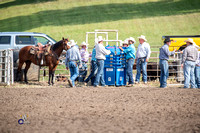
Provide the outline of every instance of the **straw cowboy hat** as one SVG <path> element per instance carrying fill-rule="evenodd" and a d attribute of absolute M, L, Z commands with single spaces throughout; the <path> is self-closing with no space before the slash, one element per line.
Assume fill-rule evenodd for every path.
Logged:
<path fill-rule="evenodd" d="M 193 40 L 192 38 L 189 38 L 183 42 L 188 42 L 193 44 L 197 49 L 200 49 L 200 47 L 197 45 L 196 44 Z"/>
<path fill-rule="evenodd" d="M 87 43 L 83 41 L 81 44 L 81 46 L 88 46 L 90 44 L 87 44 Z"/>
<path fill-rule="evenodd" d="M 134 42 L 135 43 L 136 43 L 135 39 L 132 37 L 130 37 L 129 40 Z"/>
<path fill-rule="evenodd" d="M 98 36 L 98 42 L 103 41 L 104 40 L 102 36 Z"/>
<path fill-rule="evenodd" d="M 147 41 L 147 40 L 144 35 L 141 35 L 141 36 L 137 38 L 142 39 L 145 41 Z"/>
<path fill-rule="evenodd" d="M 74 40 L 70 40 L 70 42 L 68 42 L 68 45 L 71 47 L 76 45 L 76 42 Z"/>
<path fill-rule="evenodd" d="M 194 44 L 195 43 L 192 38 L 189 38 L 183 42 L 188 42 Z"/>

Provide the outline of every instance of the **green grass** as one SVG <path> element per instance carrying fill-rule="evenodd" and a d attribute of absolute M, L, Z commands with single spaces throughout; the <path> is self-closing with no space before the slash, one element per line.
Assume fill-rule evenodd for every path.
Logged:
<path fill-rule="evenodd" d="M 200 34 L 200 0 L 0 0 L 0 32 L 9 31 L 21 31 L 40 32 L 48 34 L 57 40 L 60 40 L 63 36 L 67 38 L 76 40 L 79 44 L 85 40 L 85 32 L 89 31 L 93 31 L 96 29 L 119 29 L 119 39 L 123 40 L 126 38 L 131 36 L 136 38 L 142 34 L 146 36 L 150 45 L 158 46 L 162 45 L 161 38 L 164 35 L 187 35 Z M 93 49 L 93 37 L 91 36 L 89 48 Z M 114 34 L 110 34 L 110 39 L 114 39 Z M 138 45 L 137 41 L 136 47 Z"/>

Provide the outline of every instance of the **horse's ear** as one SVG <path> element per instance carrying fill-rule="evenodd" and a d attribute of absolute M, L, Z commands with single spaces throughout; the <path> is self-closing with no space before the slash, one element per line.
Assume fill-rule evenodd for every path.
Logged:
<path fill-rule="evenodd" d="M 62 40 L 65 40 L 63 36 Z"/>

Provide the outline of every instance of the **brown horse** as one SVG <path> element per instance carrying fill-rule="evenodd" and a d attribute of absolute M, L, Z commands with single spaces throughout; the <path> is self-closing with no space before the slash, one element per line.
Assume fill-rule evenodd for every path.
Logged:
<path fill-rule="evenodd" d="M 56 68 L 59 62 L 59 58 L 64 49 L 65 50 L 67 51 L 70 47 L 71 46 L 67 45 L 68 41 L 68 39 L 64 39 L 64 37 L 62 40 L 52 45 L 48 55 L 47 54 L 44 58 L 45 62 L 43 65 L 40 65 L 41 59 L 36 58 L 36 56 L 35 55 L 30 53 L 31 48 L 35 46 L 26 46 L 21 49 L 20 48 L 19 55 L 19 64 L 17 73 L 18 79 L 19 77 L 19 73 L 21 76 L 21 70 L 24 63 L 26 63 L 26 65 L 24 71 L 24 80 L 27 84 L 28 83 L 27 78 L 27 74 L 28 70 L 30 67 L 31 63 L 33 63 L 40 66 L 49 66 L 49 79 L 48 83 L 49 85 L 54 84 L 54 82 L 53 80 Z"/>

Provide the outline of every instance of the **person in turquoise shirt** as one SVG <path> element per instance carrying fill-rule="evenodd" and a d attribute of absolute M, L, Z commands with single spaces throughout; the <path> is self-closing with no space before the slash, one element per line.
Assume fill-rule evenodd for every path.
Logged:
<path fill-rule="evenodd" d="M 131 36 L 128 40 L 129 46 L 125 49 L 121 48 L 123 47 L 118 47 L 126 54 L 127 66 L 127 74 L 128 78 L 126 78 L 130 81 L 128 81 L 128 85 L 126 86 L 130 87 L 133 86 L 134 82 L 133 77 L 133 68 L 135 57 L 136 50 L 135 49 L 134 43 L 136 43 L 135 39 L 132 37 Z"/>

